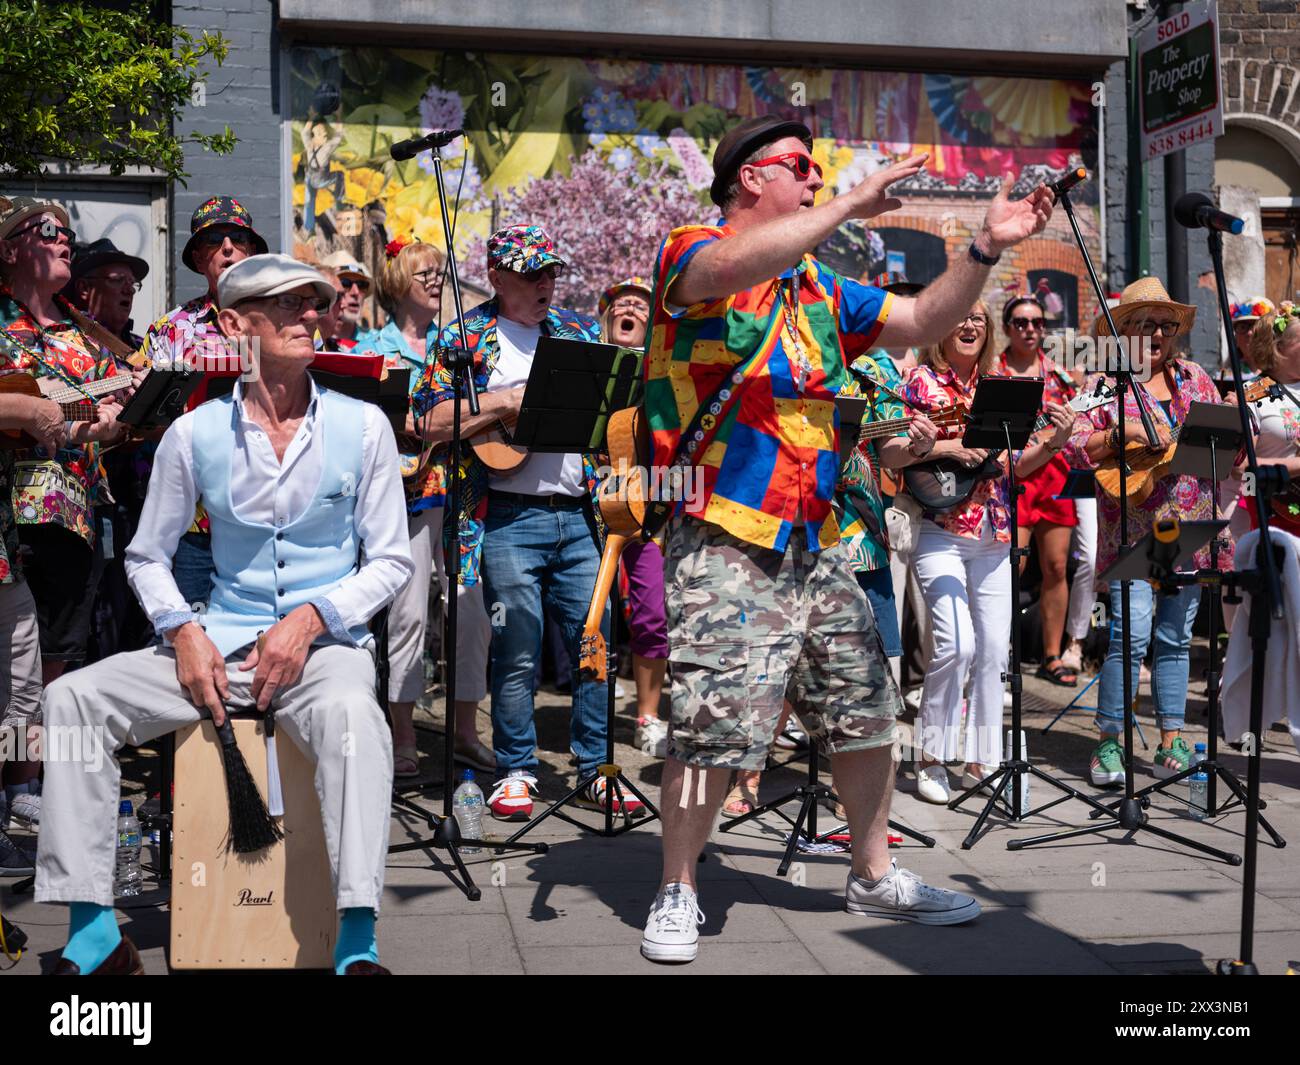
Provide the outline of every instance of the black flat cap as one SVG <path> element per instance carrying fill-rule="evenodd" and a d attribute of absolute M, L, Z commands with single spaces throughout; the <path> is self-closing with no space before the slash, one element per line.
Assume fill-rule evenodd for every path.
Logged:
<path fill-rule="evenodd" d="M 746 157 L 763 144 L 789 137 L 799 138 L 811 153 L 813 146 L 812 133 L 806 125 L 799 121 L 784 119 L 774 114 L 747 119 L 739 123 L 725 134 L 715 150 L 713 163 L 715 175 L 710 191 L 713 202 L 720 206 L 724 195 Z"/>

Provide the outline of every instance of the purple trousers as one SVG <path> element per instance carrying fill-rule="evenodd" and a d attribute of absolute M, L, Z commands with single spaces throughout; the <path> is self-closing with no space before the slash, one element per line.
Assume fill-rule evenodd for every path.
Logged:
<path fill-rule="evenodd" d="M 622 555 L 622 562 L 627 583 L 626 602 L 631 648 L 634 654 L 650 659 L 667 659 L 669 654 L 665 600 L 663 555 L 658 544 L 637 539 L 626 545 Z"/>

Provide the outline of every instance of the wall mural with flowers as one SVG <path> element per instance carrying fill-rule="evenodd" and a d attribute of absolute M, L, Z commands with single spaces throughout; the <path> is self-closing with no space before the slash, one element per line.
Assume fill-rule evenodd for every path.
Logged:
<path fill-rule="evenodd" d="M 932 153 L 925 172 L 896 189 L 906 206 L 869 224 L 849 224 L 817 251 L 847 276 L 866 278 L 888 268 L 905 270 L 912 280 L 931 281 L 968 242 L 1005 173 L 1020 174 L 1014 196 L 1074 165 L 1096 166 L 1097 127 L 1087 82 L 835 69 L 587 59 L 571 57 L 405 49 L 295 47 L 291 52 L 291 110 L 294 139 L 291 184 L 295 253 L 314 260 L 341 248 L 376 267 L 388 241 L 399 236 L 444 245 L 431 153 L 398 164 L 388 157 L 391 143 L 438 129 L 464 127 L 467 135 L 441 150 L 449 197 L 458 206 L 454 242 L 469 306 L 487 293 L 485 239 L 495 227 L 521 221 L 545 225 L 572 266 L 557 286 L 557 302 L 591 312 L 603 287 L 628 275 L 649 275 L 660 240 L 674 226 L 717 219 L 708 195 L 713 148 L 726 130 L 747 116 L 770 113 L 801 119 L 811 127 L 826 183 L 820 200 L 846 190 L 879 168 L 919 150 Z M 1046 232 L 1002 259 L 992 283 L 1007 292 L 1048 286 L 1050 316 L 1063 326 L 1090 320 L 1096 301 L 1081 280 L 1084 268 L 1059 211 Z M 1100 209 L 1095 181 L 1074 193 L 1086 239 L 1099 254 Z"/>

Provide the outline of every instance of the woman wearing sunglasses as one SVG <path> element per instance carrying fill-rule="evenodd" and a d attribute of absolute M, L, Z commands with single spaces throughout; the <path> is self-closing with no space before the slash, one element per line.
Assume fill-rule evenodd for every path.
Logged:
<path fill-rule="evenodd" d="M 1027 548 L 1032 537 L 1035 543 L 1042 577 L 1039 598 L 1044 656 L 1036 675 L 1060 686 L 1075 687 L 1078 673 L 1061 663 L 1061 646 L 1069 597 L 1066 579 L 1066 567 L 1072 532 L 1078 521 L 1073 501 L 1056 499 L 1065 483 L 1069 468 L 1063 456 L 1057 452 L 1043 467 L 1022 480 L 1023 492 L 1017 507 L 1017 546 Z M 1002 321 L 1008 344 L 994 362 L 1000 371 L 1010 376 L 1043 378 L 1044 382 L 1043 403 L 1067 404 L 1074 395 L 1074 382 L 1045 354 L 1042 344 L 1046 327 L 1045 308 L 1036 295 L 1012 296 L 1003 307 Z M 1022 574 L 1027 561 L 1027 554 L 1019 560 Z"/>
<path fill-rule="evenodd" d="M 1173 429 L 1183 423 L 1193 402 L 1222 403 L 1208 373 L 1181 353 L 1195 316 L 1195 307 L 1173 301 L 1158 278 L 1145 277 L 1127 287 L 1111 315 L 1117 329 L 1127 339 L 1129 359 L 1135 370 L 1134 391 L 1125 392 L 1124 444 L 1146 440 L 1134 392 L 1140 392 L 1157 432 L 1159 451 L 1167 449 Z M 1200 586 L 1182 587 L 1173 595 L 1159 594 L 1146 581 L 1131 581 L 1130 590 L 1131 693 L 1137 695 L 1140 665 L 1150 642 L 1154 641 L 1151 693 L 1162 738 L 1153 758 L 1153 774 L 1164 779 L 1189 767 L 1191 752 L 1181 735 L 1188 684 L 1190 643 L 1200 600 Z M 1160 519 L 1211 520 L 1214 485 L 1209 480 L 1169 473 L 1157 480 L 1149 496 L 1141 502 L 1129 498 L 1127 530 L 1129 543 L 1137 543 Z M 1090 774 L 1094 786 L 1116 785 L 1124 779 L 1123 751 L 1117 739 L 1124 723 L 1122 640 L 1112 639 L 1100 673 L 1097 723 L 1100 739 L 1091 759 Z M 1096 467 L 1116 459 L 1121 441 L 1115 403 L 1081 414 L 1065 453 L 1072 466 Z M 1117 558 L 1120 536 L 1120 503 L 1098 487 L 1099 526 L 1098 571 L 1107 568 Z M 1218 541 L 1217 564 L 1220 571 L 1233 568 L 1233 541 L 1225 535 Z M 1115 353 L 1104 346 L 1111 333 L 1104 317 L 1097 324 L 1100 358 L 1113 363 Z M 1121 609 L 1121 581 L 1109 583 L 1110 616 L 1118 619 Z M 1210 569 L 1211 555 L 1208 545 L 1193 556 L 1194 569 Z"/>

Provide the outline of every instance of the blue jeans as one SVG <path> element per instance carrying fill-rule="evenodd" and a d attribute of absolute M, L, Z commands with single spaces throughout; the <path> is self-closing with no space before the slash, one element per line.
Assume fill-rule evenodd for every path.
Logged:
<path fill-rule="evenodd" d="M 1137 691 L 1141 663 L 1152 637 L 1154 600 L 1154 650 L 1152 674 L 1152 696 L 1159 726 L 1162 731 L 1180 731 L 1184 724 L 1189 672 L 1189 652 L 1193 628 L 1200 602 L 1200 586 L 1183 587 L 1174 595 L 1157 597 L 1151 585 L 1144 581 L 1132 581 L 1130 587 L 1131 692 Z M 1100 732 L 1117 735 L 1123 728 L 1123 654 L 1121 620 L 1121 581 L 1112 581 L 1109 588 L 1111 615 L 1113 619 L 1112 636 L 1100 676 L 1098 710 L 1095 722 Z"/>
<path fill-rule="evenodd" d="M 856 573 L 857 582 L 866 594 L 872 609 L 886 658 L 902 657 L 902 644 L 890 567 L 886 566 L 873 571 Z"/>
<path fill-rule="evenodd" d="M 215 569 L 212 552 L 210 535 L 198 533 L 185 533 L 178 543 L 173 558 L 173 576 L 182 595 L 189 606 L 200 603 L 206 606 L 210 597 Z"/>
<path fill-rule="evenodd" d="M 543 608 L 560 626 L 572 664 L 571 748 L 582 776 L 592 773 L 606 759 L 607 691 L 605 685 L 583 680 L 578 676 L 579 643 L 596 582 L 600 556 L 586 507 L 558 508 L 517 504 L 490 498 L 485 527 L 481 573 L 484 584 L 485 605 L 492 622 L 491 671 L 491 705 L 493 737 L 499 776 L 513 769 L 535 770 L 537 765 L 534 714 L 534 678 L 542 646 Z M 602 632 L 608 641 L 609 616 L 607 607 L 602 618 Z"/>

